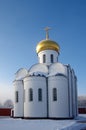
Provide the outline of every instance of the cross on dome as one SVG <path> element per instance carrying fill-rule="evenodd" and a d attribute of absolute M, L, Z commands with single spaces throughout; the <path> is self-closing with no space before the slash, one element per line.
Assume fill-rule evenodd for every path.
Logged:
<path fill-rule="evenodd" d="M 46 31 L 46 39 L 44 40 L 42 40 L 37 44 L 36 49 L 37 54 L 38 53 L 45 50 L 53 50 L 57 52 L 58 54 L 60 49 L 60 48 L 58 44 L 59 43 L 57 43 L 54 41 L 49 39 L 49 31 L 51 28 L 50 27 L 47 27 L 43 29 Z"/>
<path fill-rule="evenodd" d="M 51 28 L 50 27 L 46 27 L 44 30 L 46 31 L 46 40 L 50 39 L 49 38 L 49 31 Z"/>

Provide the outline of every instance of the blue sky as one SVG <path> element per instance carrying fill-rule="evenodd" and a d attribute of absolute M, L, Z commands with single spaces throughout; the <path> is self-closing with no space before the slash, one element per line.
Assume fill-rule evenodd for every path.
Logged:
<path fill-rule="evenodd" d="M 20 68 L 25 68 L 29 69 L 32 65 L 38 62 L 37 57 L 37 55 L 35 49 L 37 44 L 40 40 L 45 39 L 45 32 L 43 29 L 47 26 L 51 27 L 52 29 L 49 33 L 50 38 L 58 43 L 59 43 L 61 49 L 60 50 L 59 62 L 61 62 L 64 64 L 70 64 L 73 69 L 74 69 L 77 76 L 78 82 L 78 95 L 86 95 L 86 41 L 86 0 L 0 0 L 0 102 L 4 99 L 11 98 L 13 97 L 12 87 L 12 83 L 14 79 L 14 75 L 16 71 Z"/>

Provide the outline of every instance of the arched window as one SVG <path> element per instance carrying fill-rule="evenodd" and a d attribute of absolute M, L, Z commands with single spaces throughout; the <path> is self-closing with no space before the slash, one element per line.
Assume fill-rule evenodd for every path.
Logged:
<path fill-rule="evenodd" d="M 15 102 L 17 103 L 19 100 L 19 94 L 17 90 L 15 93 Z"/>
<path fill-rule="evenodd" d="M 33 101 L 33 89 L 31 87 L 29 90 L 29 101 Z"/>
<path fill-rule="evenodd" d="M 25 88 L 24 90 L 24 103 L 25 101 Z"/>
<path fill-rule="evenodd" d="M 44 53 L 43 58 L 43 63 L 47 62 L 46 61 L 46 55 Z"/>
<path fill-rule="evenodd" d="M 40 87 L 38 90 L 38 101 L 42 101 L 42 89 Z"/>
<path fill-rule="evenodd" d="M 51 54 L 51 63 L 53 63 L 53 54 Z"/>
<path fill-rule="evenodd" d="M 53 101 L 57 101 L 57 89 L 55 88 L 53 88 Z"/>

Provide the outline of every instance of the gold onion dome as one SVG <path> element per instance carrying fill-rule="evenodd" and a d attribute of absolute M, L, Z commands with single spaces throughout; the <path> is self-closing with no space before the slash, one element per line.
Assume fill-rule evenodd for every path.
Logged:
<path fill-rule="evenodd" d="M 49 40 L 43 40 L 39 42 L 36 48 L 36 52 L 38 53 L 44 50 L 53 50 L 59 52 L 60 47 L 59 46 L 55 41 Z"/>
<path fill-rule="evenodd" d="M 59 53 L 60 48 L 58 44 L 57 42 L 56 44 L 56 42 L 49 39 L 49 37 L 48 32 L 49 28 L 44 29 L 46 30 L 46 39 L 41 41 L 37 44 L 36 51 L 38 53 L 44 50 L 53 50 Z"/>

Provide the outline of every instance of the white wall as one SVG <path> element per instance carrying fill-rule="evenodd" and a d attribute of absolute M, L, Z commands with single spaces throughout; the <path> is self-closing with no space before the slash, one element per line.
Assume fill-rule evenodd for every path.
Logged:
<path fill-rule="evenodd" d="M 48 90 L 49 94 L 48 92 L 49 100 L 49 117 L 54 118 L 52 117 L 59 118 L 69 118 L 69 106 L 68 97 L 69 99 L 68 94 L 68 82 L 66 77 L 62 76 L 51 76 L 53 77 L 49 77 L 48 80 Z M 52 96 L 52 90 L 53 88 L 57 88 L 57 101 L 53 101 Z"/>
<path fill-rule="evenodd" d="M 68 76 L 68 85 L 69 91 L 68 89 L 69 93 L 69 100 L 70 112 L 70 116 L 72 119 L 73 115 L 73 90 L 72 77 L 72 72 L 70 66 L 67 66 Z"/>
<path fill-rule="evenodd" d="M 37 76 L 39 77 L 33 76 L 31 77 L 26 77 L 24 80 L 24 85 L 25 95 L 24 110 L 24 117 L 34 117 L 32 118 L 36 117 L 34 118 L 41 117 L 47 117 L 47 111 L 46 106 L 47 108 L 46 93 L 46 79 L 45 77 L 41 77 Z M 29 101 L 28 96 L 28 92 L 29 88 L 32 88 L 33 90 L 33 101 Z M 41 88 L 42 90 L 42 101 L 38 101 L 38 89 Z"/>
<path fill-rule="evenodd" d="M 58 60 L 58 53 L 56 51 L 52 50 L 46 50 L 42 51 L 38 53 L 38 59 L 39 63 L 43 63 L 43 56 L 45 53 L 46 57 L 46 62 L 47 64 L 51 64 L 51 59 L 50 55 L 53 54 L 54 60 L 54 62 L 57 62 Z"/>
<path fill-rule="evenodd" d="M 14 117 L 23 117 L 24 115 L 24 101 L 23 100 L 24 98 L 23 95 L 24 97 L 23 92 L 24 89 L 23 82 L 22 80 L 16 80 L 13 82 L 14 92 Z M 15 101 L 16 97 L 15 96 L 16 91 L 18 91 L 18 102 Z"/>
<path fill-rule="evenodd" d="M 73 89 L 73 114 L 75 118 L 77 115 L 77 85 L 76 87 L 77 83 L 76 84 L 77 81 L 75 79 L 75 74 L 73 69 L 72 72 L 72 83 L 73 87 L 72 85 Z"/>

